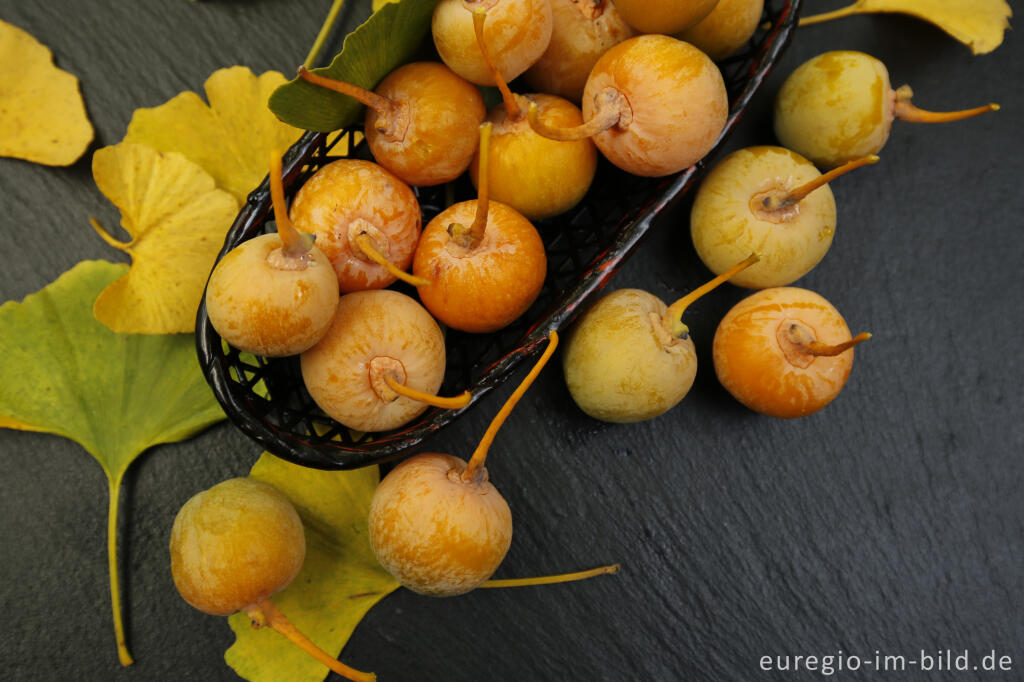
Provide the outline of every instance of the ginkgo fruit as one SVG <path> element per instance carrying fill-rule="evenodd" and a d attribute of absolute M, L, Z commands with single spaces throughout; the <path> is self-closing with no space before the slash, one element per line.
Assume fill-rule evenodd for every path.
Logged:
<path fill-rule="evenodd" d="M 477 127 L 485 115 L 485 106 L 479 89 L 453 72 L 443 64 L 432 62 L 414 62 L 395 69 L 371 92 L 353 85 L 300 69 L 300 77 L 323 87 L 351 96 L 367 106 L 364 130 L 367 143 L 376 161 L 407 183 L 414 186 L 431 186 L 455 180 L 466 170 L 477 146 Z"/>
<path fill-rule="evenodd" d="M 316 243 L 333 265 L 341 293 L 386 287 L 400 278 L 414 285 L 425 283 L 409 276 L 405 271 L 410 264 L 420 236 L 421 214 L 420 206 L 411 188 L 394 174 L 374 162 L 348 158 L 334 161 L 322 167 L 301 186 L 292 203 L 290 215 L 297 228 L 316 236 Z"/>
<path fill-rule="evenodd" d="M 657 177 L 675 173 L 697 162 L 711 150 L 724 127 L 728 116 L 728 98 L 722 74 L 712 60 L 694 46 L 669 36 L 652 34 L 633 37 L 610 48 L 595 64 L 586 83 L 582 104 L 585 124 L 569 128 L 550 125 L 531 107 L 529 122 L 539 134 L 559 140 L 572 140 L 590 136 L 607 159 L 620 168 L 635 175 Z"/>
<path fill-rule="evenodd" d="M 694 382 L 697 369 L 697 356 L 688 328 L 682 321 L 683 314 L 690 304 L 709 291 L 756 262 L 758 256 L 752 255 L 668 306 L 654 294 L 638 289 L 620 289 L 605 295 L 588 308 L 572 327 L 563 357 L 563 372 L 571 397 L 584 412 L 595 419 L 623 423 L 643 421 L 661 415 L 682 401 Z"/>
<path fill-rule="evenodd" d="M 447 454 L 423 453 L 403 461 L 382 480 L 371 501 L 369 516 L 369 540 L 374 553 L 381 565 L 408 589 L 430 596 L 455 596 L 476 589 L 493 574 L 503 560 L 511 544 L 513 519 L 507 502 L 488 479 L 488 473 L 484 465 L 488 450 L 498 430 L 516 403 L 534 380 L 557 346 L 558 332 L 550 332 L 547 349 L 495 418 L 468 462 Z"/>
<path fill-rule="evenodd" d="M 829 301 L 813 291 L 795 287 L 776 287 L 759 291 L 740 301 L 723 317 L 715 333 L 712 348 L 715 371 L 723 387 L 739 401 L 754 411 L 780 418 L 797 418 L 817 412 L 833 401 L 843 388 L 850 374 L 854 356 L 853 347 L 871 337 L 867 332 L 852 336 L 843 317 Z"/>
<path fill-rule="evenodd" d="M 881 61 L 860 51 L 829 51 L 804 62 L 787 77 L 777 95 L 774 108 L 774 127 L 776 136 L 782 145 L 797 152 L 822 168 L 828 169 L 880 151 L 887 141 L 894 119 L 931 123 L 955 121 L 999 109 L 997 104 L 990 104 L 967 110 L 940 113 L 922 110 L 911 104 L 912 91 L 907 84 L 893 91 L 887 69 Z"/>
<path fill-rule="evenodd" d="M 822 175 L 810 161 L 785 147 L 757 146 L 737 150 L 719 161 L 704 178 L 695 196 L 690 216 L 690 231 L 697 254 L 708 268 L 717 275 L 724 272 L 745 255 L 756 250 L 761 260 L 730 279 L 734 285 L 753 288 L 787 285 L 803 276 L 820 262 L 831 246 L 836 227 L 836 204 L 828 183 L 844 173 L 879 159 L 873 155 L 849 163 Z"/>
<path fill-rule="evenodd" d="M 318 406 L 333 419 L 352 429 L 368 432 L 397 428 L 423 413 L 429 405 L 445 408 L 464 408 L 471 398 L 468 391 L 454 398 L 440 398 L 436 396 L 444 377 L 446 362 L 444 337 L 437 323 L 419 303 L 400 292 L 384 289 L 355 292 L 342 296 L 331 326 L 317 344 L 301 355 L 301 368 L 304 385 Z"/>
<path fill-rule="evenodd" d="M 207 284 L 206 309 L 211 324 L 223 339 L 240 350 L 267 357 L 280 357 L 298 354 L 315 344 L 329 328 L 338 304 L 338 282 L 327 256 L 314 245 L 311 235 L 298 232 L 288 218 L 281 176 L 281 157 L 276 154 L 272 157 L 270 177 L 273 206 L 278 231 L 245 241 L 227 253 L 215 267 Z"/>
<path fill-rule="evenodd" d="M 302 568 L 306 550 L 305 533 L 302 521 L 289 499 L 274 487 L 250 478 L 237 478 L 224 481 L 190 498 L 176 514 L 170 537 L 171 572 L 174 583 L 184 600 L 197 609 L 210 615 L 225 616 L 244 610 L 256 626 L 271 627 L 335 672 L 356 682 L 371 682 L 375 675 L 354 670 L 324 652 L 299 631 L 273 603 L 271 596 L 289 585 Z"/>

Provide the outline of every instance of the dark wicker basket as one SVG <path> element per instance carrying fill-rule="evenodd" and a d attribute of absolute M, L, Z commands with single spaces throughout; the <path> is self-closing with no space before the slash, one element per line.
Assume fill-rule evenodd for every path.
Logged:
<path fill-rule="evenodd" d="M 651 179 L 630 176 L 602 161 L 592 187 L 581 204 L 564 215 L 536 223 L 549 254 L 546 282 L 536 302 L 518 321 L 496 333 L 479 335 L 447 330 L 447 370 L 441 394 L 452 395 L 469 388 L 475 402 L 503 380 L 525 359 L 536 354 L 544 346 L 549 330 L 563 330 L 586 302 L 609 281 L 659 216 L 694 185 L 704 169 L 706 160 L 669 178 Z M 268 451 L 298 464 L 320 468 L 349 469 L 385 461 L 414 446 L 455 419 L 464 411 L 429 409 L 419 419 L 395 431 L 358 435 L 330 419 L 315 404 L 303 387 L 298 358 L 270 359 L 252 357 L 227 346 L 212 328 L 202 304 L 197 319 L 197 349 L 201 365 L 228 418 Z M 771 27 L 759 29 L 746 51 L 720 63 L 730 97 L 731 115 L 715 147 L 706 159 L 714 155 L 742 116 L 748 104 L 790 40 L 802 0 L 766 0 L 765 20 Z M 331 151 L 353 131 L 345 131 L 338 135 L 307 133 L 284 155 L 284 183 L 289 197 L 320 167 L 340 157 Z M 239 243 L 267 231 L 273 214 L 266 180 L 249 197 L 228 234 L 220 257 Z M 464 179 L 451 187 L 425 188 L 417 191 L 426 222 L 452 201 L 476 196 Z M 351 155 L 366 157 L 365 145 L 358 145 Z"/>

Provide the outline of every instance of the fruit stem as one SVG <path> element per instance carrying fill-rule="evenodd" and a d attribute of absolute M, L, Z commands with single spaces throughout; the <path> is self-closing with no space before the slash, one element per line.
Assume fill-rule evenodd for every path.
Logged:
<path fill-rule="evenodd" d="M 270 166 L 270 186 L 272 203 L 278 234 L 283 244 L 282 253 L 286 258 L 304 260 L 313 246 L 313 235 L 300 232 L 295 228 L 289 217 L 284 195 L 282 172 L 282 163 L 281 154 L 276 151 L 271 153 Z"/>
<path fill-rule="evenodd" d="M 512 394 L 492 421 L 470 459 L 460 478 L 467 482 L 473 482 L 477 473 L 484 465 L 488 450 L 498 431 L 520 399 L 536 378 L 558 346 L 559 337 L 557 331 L 551 330 L 548 337 L 549 341 L 543 353 L 531 370 Z"/>
<path fill-rule="evenodd" d="M 627 114 L 631 114 L 631 110 L 628 106 L 623 95 L 613 88 L 607 88 L 595 96 L 595 109 L 594 114 L 590 120 L 573 127 L 556 127 L 548 125 L 538 118 L 538 109 L 536 103 L 531 102 L 527 115 L 529 124 L 536 133 L 544 137 L 558 141 L 575 141 L 596 135 L 624 122 Z"/>
<path fill-rule="evenodd" d="M 682 323 L 681 318 L 687 307 L 702 296 L 726 281 L 739 272 L 759 261 L 759 255 L 753 252 L 751 255 L 731 268 L 681 298 L 668 307 L 662 318 L 662 323 L 668 333 L 675 337 L 685 338 L 689 331 L 688 327 Z"/>
<path fill-rule="evenodd" d="M 484 25 L 487 15 L 487 10 L 484 6 L 473 9 L 473 21 L 477 44 L 495 80 L 497 86 L 502 96 L 508 119 L 514 121 L 522 117 L 522 113 L 507 83 L 494 62 L 486 46 L 483 33 Z"/>
<path fill-rule="evenodd" d="M 861 333 L 847 341 L 832 345 L 823 343 L 813 338 L 803 327 L 793 324 L 788 329 L 788 335 L 791 341 L 805 352 L 816 357 L 833 357 L 864 341 L 868 340 L 872 335 L 866 332 Z"/>
<path fill-rule="evenodd" d="M 375 126 L 379 132 L 386 134 L 393 134 L 392 127 L 398 114 L 398 105 L 391 100 L 364 88 L 342 81 L 330 78 L 308 71 L 305 66 L 300 66 L 297 71 L 298 76 L 306 81 L 353 98 L 376 112 L 379 118 Z"/>
<path fill-rule="evenodd" d="M 873 154 L 846 163 L 821 175 L 814 179 L 784 194 L 780 197 L 775 195 L 766 196 L 762 203 L 764 209 L 771 211 L 791 206 L 801 201 L 812 192 L 842 175 L 862 166 L 877 163 L 880 157 Z"/>
<path fill-rule="evenodd" d="M 304 67 L 311 68 L 322 48 L 336 21 L 345 0 L 334 0 L 326 18 L 320 29 L 316 38 L 304 62 Z"/>
<path fill-rule="evenodd" d="M 485 588 L 499 588 L 529 586 L 553 584 L 583 580 L 602 575 L 610 575 L 618 573 L 621 567 L 619 563 L 578 572 L 529 578 L 488 580 L 479 586 Z"/>
<path fill-rule="evenodd" d="M 109 491 L 108 524 L 107 532 L 108 538 L 108 567 L 116 644 L 119 660 L 122 666 L 128 666 L 133 664 L 133 660 L 127 647 L 121 608 L 117 554 L 117 531 L 120 488 L 123 472 L 118 472 L 115 477 L 108 476 Z"/>
<path fill-rule="evenodd" d="M 466 228 L 462 223 L 453 223 L 449 225 L 448 232 L 454 242 L 467 249 L 472 249 L 479 245 L 483 239 L 485 232 L 489 208 L 489 153 L 490 139 L 493 125 L 490 121 L 486 121 L 480 125 L 479 160 L 479 174 L 478 195 L 474 220 L 470 227 Z"/>
<path fill-rule="evenodd" d="M 420 391 L 407 386 L 399 382 L 389 375 L 385 375 L 384 380 L 389 388 L 400 395 L 432 406 L 444 409 L 460 409 L 468 406 L 471 401 L 472 395 L 468 390 L 454 397 L 443 397 Z"/>
<path fill-rule="evenodd" d="M 400 269 L 380 253 L 374 246 L 371 237 L 365 232 L 361 232 L 355 239 L 356 244 L 365 255 L 371 260 L 385 269 L 388 273 L 409 284 L 416 287 L 423 286 L 430 284 L 429 280 L 415 276 Z"/>
<path fill-rule="evenodd" d="M 348 679 L 358 682 L 373 682 L 377 679 L 374 673 L 358 671 L 330 656 L 314 643 L 293 625 L 289 619 L 277 608 L 268 597 L 245 609 L 255 627 L 269 626 L 297 646 L 337 673 Z"/>
<path fill-rule="evenodd" d="M 852 4 L 846 7 L 805 17 L 799 19 L 798 26 L 802 26 L 811 25 L 859 13 L 861 11 L 860 7 L 864 2 L 864 0 L 858 0 Z"/>
<path fill-rule="evenodd" d="M 993 103 L 970 109 L 947 112 L 935 112 L 921 109 L 912 104 L 910 100 L 913 94 L 909 86 L 904 85 L 896 90 L 896 102 L 894 108 L 894 116 L 903 121 L 919 123 L 941 123 L 957 121 L 993 111 L 999 111 L 1000 105 Z"/>

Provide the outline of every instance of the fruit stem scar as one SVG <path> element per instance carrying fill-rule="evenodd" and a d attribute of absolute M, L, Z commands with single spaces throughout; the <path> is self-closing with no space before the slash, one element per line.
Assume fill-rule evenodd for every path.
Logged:
<path fill-rule="evenodd" d="M 484 24 L 487 17 L 487 7 L 480 6 L 472 10 L 474 27 L 477 45 L 489 69 L 495 78 L 496 84 L 502 96 L 508 119 L 512 121 L 517 120 L 523 115 L 505 79 L 494 62 L 487 48 L 484 38 Z"/>
<path fill-rule="evenodd" d="M 460 409 L 470 405 L 472 394 L 467 390 L 456 396 L 450 397 L 443 397 L 413 389 L 398 381 L 390 374 L 384 374 L 384 381 L 391 390 L 400 395 L 432 406 L 444 409 Z"/>
<path fill-rule="evenodd" d="M 794 205 L 803 200 L 806 196 L 840 176 L 862 166 L 876 163 L 880 158 L 876 155 L 872 154 L 861 158 L 850 161 L 821 175 L 814 179 L 794 189 L 784 193 L 778 192 L 770 192 L 764 196 L 761 202 L 763 209 L 770 211 L 782 209 Z"/>
<path fill-rule="evenodd" d="M 751 255 L 728 270 L 712 279 L 678 300 L 668 307 L 662 318 L 662 325 L 673 337 L 684 338 L 688 333 L 688 327 L 682 323 L 682 316 L 688 306 L 702 296 L 720 285 L 742 270 L 757 262 L 759 258 L 758 254 L 752 253 Z"/>
<path fill-rule="evenodd" d="M 430 280 L 415 276 L 400 269 L 396 266 L 375 248 L 371 236 L 365 231 L 361 231 L 355 238 L 355 242 L 361 252 L 372 261 L 387 270 L 389 274 L 407 283 L 418 287 L 430 284 Z"/>
<path fill-rule="evenodd" d="M 375 682 L 376 674 L 355 670 L 327 654 L 297 629 L 269 598 L 265 598 L 244 609 L 256 627 L 269 626 L 297 646 L 340 675 L 355 682 Z"/>
<path fill-rule="evenodd" d="M 297 261 L 301 264 L 300 270 L 308 264 L 308 255 L 313 246 L 314 240 L 313 235 L 301 232 L 296 229 L 289 216 L 284 196 L 281 153 L 275 150 L 271 153 L 270 166 L 270 187 L 274 216 L 278 233 L 283 245 L 281 252 L 285 259 Z"/>
<path fill-rule="evenodd" d="M 483 466 L 489 449 L 498 431 L 520 399 L 536 378 L 558 346 L 559 337 L 557 331 L 551 329 L 547 346 L 541 356 L 519 386 L 515 390 L 492 421 L 469 461 L 461 476 L 462 480 L 468 483 L 473 482 L 476 474 Z"/>
<path fill-rule="evenodd" d="M 574 141 L 590 137 L 616 126 L 621 129 L 627 128 L 632 121 L 632 109 L 625 97 L 619 90 L 609 87 L 595 95 L 595 107 L 594 114 L 590 120 L 573 127 L 557 127 L 549 125 L 540 120 L 536 103 L 531 103 L 527 113 L 528 121 L 535 132 L 544 137 L 558 141 Z"/>
<path fill-rule="evenodd" d="M 453 223 L 448 226 L 448 233 L 454 242 L 467 249 L 472 249 L 479 245 L 483 239 L 486 227 L 489 207 L 489 151 L 490 139 L 493 125 L 490 121 L 486 121 L 480 125 L 479 160 L 479 175 L 478 196 L 474 220 L 470 227 L 466 228 L 462 223 Z"/>
<path fill-rule="evenodd" d="M 305 66 L 300 66 L 297 70 L 297 74 L 301 79 L 319 86 L 351 97 L 375 111 L 378 117 L 375 126 L 378 132 L 387 137 L 394 139 L 400 139 L 400 121 L 403 109 L 401 105 L 364 88 L 342 81 L 330 78 L 308 71 Z"/>
<path fill-rule="evenodd" d="M 910 86 L 904 85 L 896 90 L 896 102 L 894 108 L 894 116 L 903 121 L 919 123 L 940 123 L 957 121 L 993 111 L 998 111 L 1000 107 L 996 102 L 970 109 L 947 112 L 935 112 L 921 109 L 912 104 L 910 100 L 913 94 Z"/>
<path fill-rule="evenodd" d="M 562 574 L 529 578 L 507 579 L 488 580 L 479 586 L 485 588 L 499 588 L 555 584 L 559 583 L 577 581 L 599 576 L 617 574 L 622 567 L 618 563 L 587 570 Z"/>

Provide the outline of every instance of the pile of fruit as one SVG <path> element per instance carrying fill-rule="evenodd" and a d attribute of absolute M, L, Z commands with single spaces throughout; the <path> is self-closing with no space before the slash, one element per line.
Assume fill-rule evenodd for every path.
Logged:
<path fill-rule="evenodd" d="M 371 92 L 300 69 L 302 79 L 354 97 L 367 106 L 364 134 L 374 160 L 338 159 L 315 171 L 286 206 L 280 156 L 271 160 L 270 182 L 277 233 L 251 239 L 223 256 L 209 279 L 204 310 L 221 338 L 236 349 L 263 357 L 298 356 L 304 388 L 323 412 L 350 430 L 374 432 L 400 428 L 432 406 L 463 409 L 472 396 L 439 397 L 446 361 L 444 327 L 471 334 L 499 331 L 524 314 L 544 287 L 547 254 L 534 222 L 569 211 L 586 196 L 601 156 L 622 170 L 645 178 L 673 175 L 697 163 L 713 148 L 727 121 L 729 105 L 722 74 L 709 54 L 720 59 L 748 41 L 763 13 L 760 0 L 685 3 L 548 0 L 441 0 L 433 14 L 432 35 L 442 63 L 415 62 L 396 69 Z M 875 162 L 894 118 L 934 119 L 909 105 L 909 89 L 892 90 L 883 65 L 861 53 L 834 52 L 813 59 L 790 75 L 777 100 L 775 128 L 784 147 L 764 146 L 738 150 L 711 169 L 695 197 L 690 224 L 694 247 L 715 278 L 670 306 L 643 290 L 620 290 L 603 297 L 582 314 L 568 333 L 562 364 L 569 391 L 582 410 L 600 420 L 626 422 L 654 418 L 681 402 L 695 380 L 696 354 L 682 315 L 689 304 L 725 281 L 756 290 L 721 319 L 713 344 L 714 367 L 723 386 L 742 403 L 763 414 L 792 419 L 819 411 L 837 396 L 851 370 L 854 346 L 870 335 L 852 335 L 839 312 L 815 292 L 789 286 L 821 261 L 832 242 L 837 209 L 827 182 L 855 168 Z M 512 533 L 509 508 L 488 480 L 483 461 L 494 433 L 559 343 L 553 330 L 541 360 L 496 419 L 469 462 L 445 454 L 421 454 L 404 461 L 383 480 L 370 508 L 370 537 L 376 557 L 404 585 L 421 593 L 444 596 L 469 592 L 493 575 L 508 549 Z M 190 501 L 176 520 L 171 549 L 176 583 L 190 604 L 219 615 L 245 609 L 256 622 L 273 625 L 319 658 L 268 600 L 297 574 L 304 552 L 294 511 L 261 484 L 226 483 Z M 422 211 L 413 188 L 451 183 L 468 172 L 478 198 L 450 205 L 422 226 Z M 275 533 L 260 535 L 267 568 L 237 573 L 235 554 L 251 547 L 250 524 L 268 522 Z M 498 86 L 502 102 L 488 111 L 477 86 Z M 514 94 L 507 83 L 519 76 L 544 93 Z M 231 529 L 240 539 L 205 537 L 210 525 Z M 331 668 L 354 679 L 370 678 L 330 660 Z M 416 297 L 387 288 L 398 280 L 415 289 Z M 937 117 L 946 120 L 991 110 L 983 108 Z M 253 504 L 269 510 L 246 521 Z"/>

